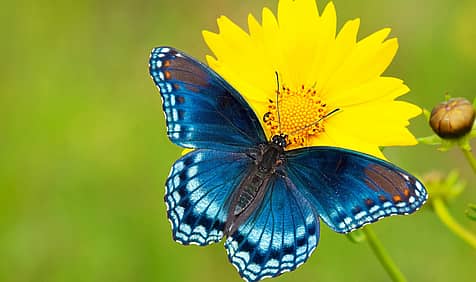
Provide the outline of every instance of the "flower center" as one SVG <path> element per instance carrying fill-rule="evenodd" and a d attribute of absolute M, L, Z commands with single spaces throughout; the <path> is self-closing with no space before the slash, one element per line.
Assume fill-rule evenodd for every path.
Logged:
<path fill-rule="evenodd" d="M 269 99 L 268 112 L 263 116 L 263 120 L 266 126 L 270 131 L 272 136 L 279 134 L 283 134 L 287 135 L 287 145 L 305 146 L 307 138 L 314 135 L 318 135 L 324 131 L 324 127 L 321 120 L 327 113 L 327 105 L 322 101 L 320 96 L 313 87 L 307 88 L 303 85 L 298 90 L 293 90 L 283 85 L 277 95 L 278 102 Z M 278 109 L 279 106 L 279 115 Z"/>

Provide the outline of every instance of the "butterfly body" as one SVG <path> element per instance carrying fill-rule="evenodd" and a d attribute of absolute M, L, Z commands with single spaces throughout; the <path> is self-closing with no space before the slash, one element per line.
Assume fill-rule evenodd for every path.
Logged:
<path fill-rule="evenodd" d="M 169 139 L 177 145 L 193 150 L 174 162 L 166 182 L 165 202 L 174 240 L 183 244 L 209 245 L 226 237 L 225 246 L 230 261 L 246 281 L 254 281 L 276 276 L 296 268 L 307 260 L 318 244 L 321 218 L 333 231 L 347 233 L 387 216 L 412 213 L 420 208 L 427 199 L 427 192 L 421 183 L 414 176 L 390 163 L 372 156 L 346 149 L 333 147 L 308 147 L 286 150 L 286 141 L 284 135 L 277 135 L 267 139 L 258 117 L 239 93 L 221 77 L 204 64 L 170 47 L 161 47 L 153 49 L 149 62 L 149 71 L 161 94 Z"/>
<path fill-rule="evenodd" d="M 249 217 L 249 216 L 261 202 L 264 195 L 270 179 L 277 176 L 279 171 L 275 170 L 281 165 L 284 152 L 286 145 L 285 136 L 275 135 L 269 143 L 260 145 L 257 153 L 251 156 L 254 160 L 254 164 L 250 169 L 247 175 L 237 188 L 231 198 L 232 202 L 226 223 L 225 230 L 225 234 L 229 235 L 233 234 L 243 221 Z"/>

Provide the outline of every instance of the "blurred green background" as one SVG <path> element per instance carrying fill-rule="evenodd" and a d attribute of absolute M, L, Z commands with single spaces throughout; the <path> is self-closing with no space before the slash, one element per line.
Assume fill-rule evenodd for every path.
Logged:
<path fill-rule="evenodd" d="M 172 45 L 202 59 L 209 52 L 201 37 L 201 29 L 216 31 L 216 17 L 225 14 L 244 28 L 249 11 L 259 17 L 262 6 L 267 6 L 276 11 L 277 1 L 252 0 L 240 1 L 164 1 L 160 0 L 116 1 L 19 1 L 3 1 L 0 13 L 1 49 L 0 76 L 0 282 L 46 281 L 241 281 L 236 271 L 228 262 L 222 243 L 206 247 L 182 246 L 173 242 L 163 200 L 165 177 L 181 150 L 169 142 L 166 136 L 160 97 L 148 74 L 147 61 L 151 48 L 162 45 Z M 404 79 L 413 91 L 405 99 L 429 109 L 443 98 L 445 93 L 472 98 L 476 92 L 476 2 L 472 0 L 461 1 L 439 0 L 346 1 L 336 0 L 339 27 L 348 19 L 361 17 L 360 38 L 384 27 L 393 27 L 392 36 L 399 37 L 400 49 L 387 74 Z M 413 216 L 388 218 L 373 225 L 375 230 L 399 266 L 411 281 L 475 281 L 476 251 L 448 231 L 429 209 L 424 209 Z M 388 277 L 366 243 L 355 244 L 323 225 L 320 245 L 308 262 L 297 270 L 279 277 L 274 281 L 389 281 Z M 476 224 L 463 216 L 466 203 L 476 201 L 476 179 L 458 150 L 443 154 L 430 147 L 421 146 L 387 149 L 388 157 L 399 165 L 419 175 L 435 169 L 445 172 L 456 167 L 468 182 L 467 190 L 449 208 L 459 222 L 476 232 Z M 431 134 L 423 118 L 414 119 L 411 129 L 419 137 Z M 318 1 L 321 8 L 328 1 Z"/>

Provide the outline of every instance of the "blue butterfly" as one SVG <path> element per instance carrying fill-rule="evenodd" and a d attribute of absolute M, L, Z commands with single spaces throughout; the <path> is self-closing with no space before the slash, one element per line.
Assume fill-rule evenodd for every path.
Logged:
<path fill-rule="evenodd" d="M 149 71 L 162 96 L 168 136 L 172 142 L 182 147 L 195 149 L 174 162 L 166 183 L 165 201 L 174 239 L 182 244 L 209 245 L 226 237 L 225 246 L 230 261 L 246 281 L 255 281 L 268 277 L 274 277 L 296 268 L 307 260 L 318 244 L 321 219 L 332 229 L 340 233 L 347 233 L 386 216 L 413 213 L 427 200 L 427 193 L 423 185 L 413 176 L 390 163 L 362 153 L 335 147 L 308 147 L 290 150 L 286 150 L 286 136 L 277 135 L 268 140 L 256 115 L 240 94 L 222 78 L 207 66 L 179 51 L 169 47 L 159 47 L 152 50 L 149 63 Z"/>

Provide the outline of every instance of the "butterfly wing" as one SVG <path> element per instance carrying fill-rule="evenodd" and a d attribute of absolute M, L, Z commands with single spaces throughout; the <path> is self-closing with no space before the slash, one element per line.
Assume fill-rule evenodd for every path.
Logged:
<path fill-rule="evenodd" d="M 169 220 L 172 226 L 174 240 L 183 244 L 207 245 L 211 243 L 220 241 L 224 234 L 223 231 L 229 208 L 229 199 L 234 189 L 246 175 L 253 160 L 244 153 L 227 152 L 204 149 L 197 149 L 187 154 L 175 162 L 166 182 L 166 193 L 165 198 Z"/>
<path fill-rule="evenodd" d="M 398 214 L 408 214 L 417 210 L 427 200 L 427 193 L 423 185 L 413 176 L 392 164 L 374 157 L 353 151 L 332 147 L 310 147 L 287 151 L 286 156 L 286 173 L 307 199 L 311 200 L 324 222 L 337 232 L 346 233 L 387 216 Z"/>
<path fill-rule="evenodd" d="M 227 238 L 225 245 L 230 262 L 237 268 L 241 276 L 247 281 L 256 281 L 268 277 L 273 277 L 294 269 L 306 261 L 318 244 L 319 236 L 319 220 L 318 215 L 307 200 L 303 197 L 290 180 L 285 177 L 274 175 L 268 185 L 266 193 L 261 204 L 239 228 Z"/>
<path fill-rule="evenodd" d="M 267 141 L 259 121 L 253 111 L 241 96 L 226 82 L 210 68 L 196 60 L 170 47 L 159 47 L 152 50 L 149 62 L 149 71 L 162 96 L 163 104 L 163 109 L 166 115 L 167 133 L 172 142 L 183 147 L 192 148 L 202 148 L 231 151 L 239 151 Z"/>

